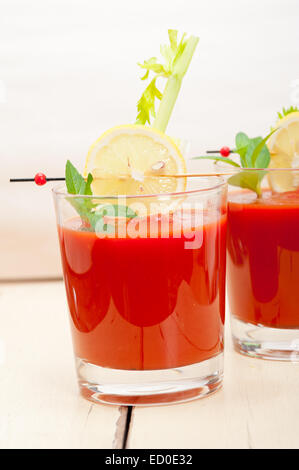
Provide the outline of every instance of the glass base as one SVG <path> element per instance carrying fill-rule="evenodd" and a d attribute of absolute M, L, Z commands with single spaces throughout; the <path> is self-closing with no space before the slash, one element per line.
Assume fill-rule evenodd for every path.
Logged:
<path fill-rule="evenodd" d="M 76 363 L 79 385 L 82 396 L 92 402 L 119 405 L 130 405 L 139 406 L 162 405 L 192 400 L 203 397 L 215 392 L 221 387 L 223 378 L 223 353 L 208 360 L 188 366 L 172 369 L 150 370 L 122 370 L 105 368 L 89 363 L 77 357 Z"/>
<path fill-rule="evenodd" d="M 299 362 L 299 329 L 289 329 L 271 328 L 260 325 L 256 325 L 243 322 L 232 316 L 231 319 L 231 325 L 234 348 L 238 352 L 247 356 L 264 359 L 282 361 Z"/>

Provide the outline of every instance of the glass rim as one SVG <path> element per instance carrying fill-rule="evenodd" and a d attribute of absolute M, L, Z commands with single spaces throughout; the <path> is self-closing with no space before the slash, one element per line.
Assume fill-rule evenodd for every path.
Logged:
<path fill-rule="evenodd" d="M 286 172 L 290 171 L 292 172 L 299 171 L 299 167 L 293 168 L 285 168 L 287 167 L 281 168 L 255 168 L 245 167 L 247 168 L 240 167 L 236 167 L 235 166 L 234 171 L 238 172 L 239 171 L 258 171 L 277 172 L 282 172 L 280 171 Z"/>
<path fill-rule="evenodd" d="M 186 179 L 195 178 L 216 179 L 216 183 L 205 188 L 194 189 L 182 191 L 158 193 L 146 194 L 128 195 L 124 194 L 98 195 L 89 195 L 71 194 L 67 192 L 65 183 L 57 185 L 52 188 L 52 193 L 57 197 L 79 198 L 94 199 L 114 199 L 116 200 L 121 198 L 132 199 L 141 199 L 157 197 L 176 197 L 200 193 L 200 194 L 216 190 L 228 184 L 227 183 L 224 177 L 216 174 L 212 174 L 207 176 L 197 177 L 186 176 Z"/>
<path fill-rule="evenodd" d="M 278 168 L 271 168 L 267 167 L 263 168 L 249 167 L 241 167 L 232 166 L 228 167 L 227 164 L 225 166 L 225 162 L 216 162 L 216 166 L 220 166 L 218 167 L 222 170 L 216 173 L 217 170 L 215 170 L 215 175 L 221 173 L 222 176 L 233 174 L 237 173 L 241 171 L 260 172 L 258 171 L 275 172 L 294 172 L 299 171 L 299 167 L 292 167 L 286 168 L 288 167 Z"/>

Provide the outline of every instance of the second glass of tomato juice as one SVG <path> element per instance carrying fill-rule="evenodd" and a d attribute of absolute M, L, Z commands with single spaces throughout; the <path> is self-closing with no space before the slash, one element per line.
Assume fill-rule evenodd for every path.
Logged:
<path fill-rule="evenodd" d="M 263 182 L 259 198 L 253 191 L 229 186 L 228 219 L 228 289 L 230 308 L 232 315 L 232 331 L 235 348 L 243 354 L 259 358 L 290 361 L 298 361 L 299 357 L 299 213 L 299 169 L 278 169 L 269 168 L 265 170 L 241 169 L 245 178 L 259 179 Z"/>
<path fill-rule="evenodd" d="M 223 372 L 223 334 L 225 311 L 226 206 L 226 183 L 220 178 L 214 177 L 189 179 L 185 191 L 153 195 L 121 196 L 85 196 L 70 195 L 63 186 L 54 190 L 61 253 L 79 385 L 82 395 L 92 401 L 119 404 L 157 404 L 188 400 L 209 394 L 221 387 Z M 87 203 L 101 209 L 103 216 L 93 228 L 78 216 L 78 208 Z"/>

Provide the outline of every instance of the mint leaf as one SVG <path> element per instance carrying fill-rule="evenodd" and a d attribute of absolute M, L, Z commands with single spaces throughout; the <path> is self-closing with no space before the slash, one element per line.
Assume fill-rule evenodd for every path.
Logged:
<path fill-rule="evenodd" d="M 270 162 L 270 153 L 266 145 L 266 142 L 276 129 L 268 134 L 264 139 L 261 137 L 250 138 L 244 133 L 238 133 L 236 137 L 236 144 L 237 148 L 235 152 L 239 153 L 242 167 L 247 168 L 267 168 Z M 228 183 L 234 186 L 252 190 L 256 192 L 259 197 L 261 194 L 261 183 L 267 171 L 252 171 L 254 172 L 244 171 L 229 178 Z"/>
<path fill-rule="evenodd" d="M 253 153 L 252 158 L 253 167 L 258 168 L 266 168 L 269 166 L 270 160 L 271 159 L 269 150 L 268 150 L 267 146 L 263 145 L 262 146 L 260 150 L 256 148 Z"/>
<path fill-rule="evenodd" d="M 236 174 L 232 176 L 228 180 L 228 184 L 239 187 L 252 190 L 256 192 L 259 197 L 261 194 L 261 182 L 267 172 L 263 170 L 258 171 L 256 170 L 253 171 L 247 170 Z"/>
<path fill-rule="evenodd" d="M 93 179 L 92 175 L 89 172 L 87 182 L 69 160 L 67 160 L 65 172 L 65 177 L 67 189 L 70 194 L 92 195 L 91 186 Z"/>
<path fill-rule="evenodd" d="M 243 132 L 239 132 L 236 136 L 235 141 L 236 147 L 235 152 L 239 154 L 242 167 L 246 167 L 247 166 L 245 157 L 246 155 L 247 148 L 250 142 L 250 140 L 248 136 L 244 133 Z"/>
<path fill-rule="evenodd" d="M 83 198 L 79 196 L 86 195 L 92 196 L 91 184 L 93 180 L 93 176 L 89 173 L 86 181 L 70 161 L 68 160 L 66 164 L 65 175 L 66 184 L 68 193 L 74 195 L 78 194 L 78 197 L 67 198 L 68 200 L 78 213 L 85 224 L 89 225 L 95 231 L 97 223 L 106 215 L 114 217 L 124 217 L 130 219 L 136 217 L 137 213 L 125 205 L 111 204 L 101 205 L 95 204 L 93 198 Z M 109 233 L 110 227 L 107 226 L 105 232 Z"/>
<path fill-rule="evenodd" d="M 270 153 L 267 146 L 265 145 L 270 136 L 278 129 L 273 129 L 264 139 L 260 138 L 260 142 L 258 144 L 255 148 L 252 155 L 252 166 L 256 168 L 267 168 L 270 162 Z"/>
<path fill-rule="evenodd" d="M 239 132 L 236 136 L 235 141 L 237 150 L 238 149 L 246 148 L 248 145 L 250 141 L 249 137 L 244 133 L 243 132 Z"/>
<path fill-rule="evenodd" d="M 273 129 L 265 138 L 259 136 L 254 138 L 249 138 L 244 132 L 240 132 L 236 135 L 235 140 L 236 147 L 233 153 L 238 153 L 240 157 L 241 166 L 233 160 L 223 157 L 215 156 L 193 157 L 196 159 L 210 159 L 224 162 L 237 167 L 263 169 L 268 167 L 270 162 L 270 153 L 266 143 L 269 138 L 277 129 Z M 234 186 L 245 188 L 255 191 L 260 197 L 261 193 L 261 182 L 267 171 L 256 172 L 258 171 L 243 171 L 229 178 L 228 183 Z"/>
<path fill-rule="evenodd" d="M 258 137 L 250 139 L 249 143 L 246 149 L 245 157 L 246 167 L 249 168 L 253 168 L 254 166 L 252 157 L 255 151 L 255 150 L 262 141 L 262 139 L 261 137 Z"/>
<path fill-rule="evenodd" d="M 261 137 L 249 138 L 245 133 L 239 132 L 236 137 L 236 147 L 235 152 L 239 154 L 241 162 L 242 167 L 247 168 L 267 168 L 270 162 L 270 153 L 266 145 L 266 142 L 276 129 L 273 129 L 264 139 Z"/>
<path fill-rule="evenodd" d="M 93 178 L 91 174 L 89 173 L 86 181 L 70 161 L 68 160 L 66 164 L 65 175 L 66 184 L 68 193 L 72 194 L 87 195 L 92 195 L 91 185 Z M 94 206 L 93 202 L 89 199 L 79 198 L 69 198 L 68 200 L 78 213 L 84 222 L 91 225 L 90 219 L 91 211 Z"/>

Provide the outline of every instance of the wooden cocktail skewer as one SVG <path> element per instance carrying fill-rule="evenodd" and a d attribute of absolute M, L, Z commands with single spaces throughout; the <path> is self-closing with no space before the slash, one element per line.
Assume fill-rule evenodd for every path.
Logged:
<path fill-rule="evenodd" d="M 228 172 L 206 173 L 196 173 L 174 174 L 162 174 L 164 173 L 159 171 L 162 170 L 166 163 L 159 161 L 152 166 L 150 173 L 145 174 L 141 176 L 148 177 L 163 177 L 174 178 L 199 177 L 220 176 L 224 176 L 234 174 L 234 172 Z M 48 178 L 45 174 L 41 173 L 37 173 L 34 178 L 11 178 L 9 182 L 34 182 L 38 185 L 41 186 L 45 184 L 49 181 L 65 181 L 65 177 L 52 177 Z M 213 153 L 220 153 L 223 157 L 227 157 L 229 154 L 235 152 L 228 147 L 223 147 L 219 150 L 211 151 L 209 149 L 206 153 L 208 154 Z M 135 179 L 133 175 L 118 175 L 112 176 L 94 177 L 94 180 L 110 179 L 114 178 L 123 179 L 133 178 Z"/>
<path fill-rule="evenodd" d="M 238 168 L 233 172 L 224 172 L 202 173 L 194 173 L 172 174 L 147 174 L 143 176 L 147 177 L 151 177 L 158 178 L 156 177 L 174 178 L 201 177 L 218 176 L 222 176 L 231 175 L 235 173 Z M 38 185 L 43 185 L 49 181 L 65 181 L 65 177 L 53 177 L 49 178 L 39 173 L 33 178 L 12 178 L 8 181 L 13 182 L 34 182 Z M 111 175 L 111 177 L 107 176 L 99 177 L 95 177 L 94 180 L 120 179 L 124 179 L 133 178 L 132 175 Z"/>
<path fill-rule="evenodd" d="M 36 184 L 38 184 L 35 179 L 36 178 L 12 178 L 8 181 L 13 182 L 36 182 Z M 47 177 L 45 182 L 52 181 L 65 181 L 65 178 L 61 177 L 53 178 L 49 178 Z M 44 183 L 39 183 L 39 185 L 46 184 Z"/>
<path fill-rule="evenodd" d="M 224 157 L 228 157 L 231 153 L 235 153 L 233 152 L 235 151 L 226 146 L 225 146 L 218 150 L 210 150 L 206 151 L 207 154 L 211 154 L 218 153 L 222 156 Z"/>

